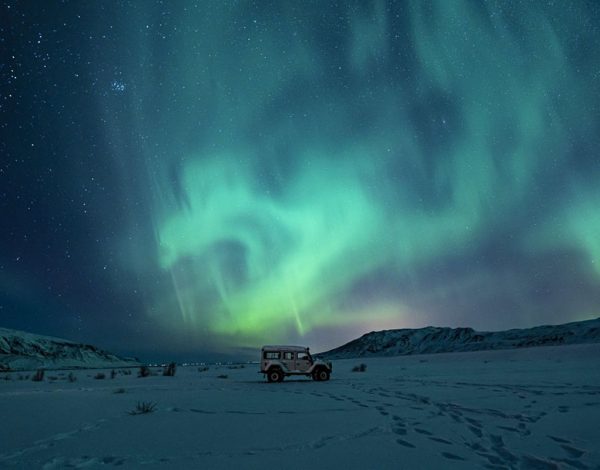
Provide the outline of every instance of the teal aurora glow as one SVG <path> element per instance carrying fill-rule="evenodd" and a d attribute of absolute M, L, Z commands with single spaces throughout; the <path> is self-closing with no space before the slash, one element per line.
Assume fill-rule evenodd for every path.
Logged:
<path fill-rule="evenodd" d="M 102 2 L 59 8 L 39 20 L 44 27 L 86 32 L 80 36 L 63 32 L 61 47 L 78 51 L 77 68 L 66 58 L 67 67 L 26 86 L 33 87 L 58 81 L 56 94 L 47 98 L 57 110 L 60 101 L 68 110 L 50 128 L 63 154 L 59 186 L 66 190 L 49 212 L 60 219 L 70 197 L 77 208 L 64 223 L 71 228 L 71 249 L 59 241 L 56 253 L 77 249 L 84 263 L 58 264 L 71 272 L 64 296 L 45 301 L 57 316 L 78 314 L 80 328 L 106 333 L 114 324 L 125 325 L 118 342 L 131 337 L 173 348 L 222 351 L 231 346 L 255 346 L 265 341 L 310 343 L 322 349 L 374 329 L 443 325 L 494 329 L 591 318 L 600 315 L 600 51 L 599 8 L 595 2 L 520 2 L 440 0 L 405 2 L 185 2 Z M 2 277 L 12 309 L 20 297 L 21 267 L 6 260 Z M 20 229 L 2 254 L 13 260 Z M 44 282 L 40 273 L 39 296 L 48 300 Z"/>

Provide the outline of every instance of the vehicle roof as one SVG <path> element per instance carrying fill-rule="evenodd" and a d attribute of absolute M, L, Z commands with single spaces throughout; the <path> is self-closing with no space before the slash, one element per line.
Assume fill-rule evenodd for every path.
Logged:
<path fill-rule="evenodd" d="M 266 345 L 262 347 L 262 351 L 280 351 L 284 350 L 287 351 L 302 352 L 306 351 L 310 348 L 301 346 L 285 345 Z"/>

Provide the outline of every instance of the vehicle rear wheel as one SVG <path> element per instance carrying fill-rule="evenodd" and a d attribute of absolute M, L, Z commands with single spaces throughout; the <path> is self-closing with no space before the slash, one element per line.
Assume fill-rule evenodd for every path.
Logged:
<path fill-rule="evenodd" d="M 324 369 L 326 368 L 321 368 L 317 373 L 317 380 L 320 381 L 325 381 L 329 380 L 330 375 L 328 370 Z"/>
<path fill-rule="evenodd" d="M 274 382 L 281 382 L 283 379 L 283 373 L 278 369 L 271 369 L 267 374 L 267 378 L 269 382 L 273 383 Z"/>

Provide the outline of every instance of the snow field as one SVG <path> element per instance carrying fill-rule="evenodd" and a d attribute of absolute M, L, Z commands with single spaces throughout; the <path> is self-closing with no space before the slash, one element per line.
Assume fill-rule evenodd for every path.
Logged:
<path fill-rule="evenodd" d="M 0 374 L 0 468 L 213 468 L 358 468 L 362 469 L 435 468 L 595 469 L 600 467 L 600 344 L 570 346 L 335 361 L 331 382 L 316 382 L 302 378 L 287 378 L 283 383 L 269 384 L 257 373 L 258 365 L 233 368 L 212 366 L 202 373 L 196 367 L 178 368 L 176 377 L 153 376 L 139 379 L 136 374 L 110 377 L 110 369 L 104 371 L 106 379 L 93 379 L 98 370 L 73 371 L 77 381 L 66 381 L 67 371 L 47 371 L 45 381 L 17 380 L 20 373 Z M 156 411 L 146 414 L 130 415 L 139 402 L 156 402 Z M 350 372 L 360 362 L 367 364 L 366 372 Z"/>

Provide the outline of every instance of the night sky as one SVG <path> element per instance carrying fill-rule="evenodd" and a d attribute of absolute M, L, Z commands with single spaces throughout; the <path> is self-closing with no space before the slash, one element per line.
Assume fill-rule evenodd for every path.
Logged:
<path fill-rule="evenodd" d="M 44 1 L 1 1 L 0 26 L 0 326 L 70 338 L 145 357 L 203 358 L 232 355 L 264 343 L 300 343 L 317 350 L 331 348 L 371 330 L 435 325 L 494 330 L 588 319 L 600 315 L 600 3 L 593 1 L 461 1 L 457 0 L 380 2 L 270 1 Z"/>

